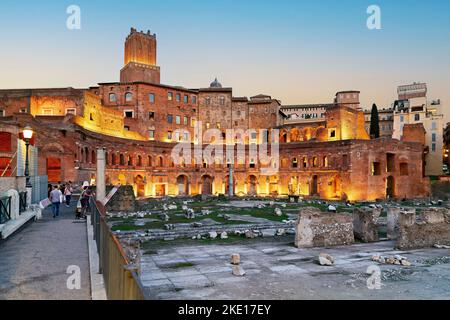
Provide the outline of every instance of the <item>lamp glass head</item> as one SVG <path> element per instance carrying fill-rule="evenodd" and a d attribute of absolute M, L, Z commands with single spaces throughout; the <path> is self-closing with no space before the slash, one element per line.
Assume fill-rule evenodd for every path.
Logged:
<path fill-rule="evenodd" d="M 31 139 L 33 135 L 33 131 L 31 127 L 27 126 L 28 127 L 25 127 L 23 131 L 23 135 L 25 139 Z"/>

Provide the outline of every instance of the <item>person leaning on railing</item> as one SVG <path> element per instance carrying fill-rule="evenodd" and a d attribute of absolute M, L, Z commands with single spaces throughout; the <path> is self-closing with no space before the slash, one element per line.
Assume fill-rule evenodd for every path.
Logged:
<path fill-rule="evenodd" d="M 80 197 L 81 206 L 81 210 L 79 214 L 77 211 L 77 215 L 76 218 L 79 219 L 86 219 L 86 213 L 89 209 L 89 206 L 90 200 L 94 195 L 94 193 L 90 190 L 89 186 L 85 186 L 84 188 L 83 186 L 83 191 Z"/>

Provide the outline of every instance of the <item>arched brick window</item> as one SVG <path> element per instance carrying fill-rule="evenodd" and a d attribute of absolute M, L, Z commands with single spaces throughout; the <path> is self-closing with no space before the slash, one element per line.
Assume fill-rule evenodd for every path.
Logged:
<path fill-rule="evenodd" d="M 131 92 L 127 92 L 125 95 L 125 100 L 126 102 L 130 102 L 133 101 L 133 94 Z"/>
<path fill-rule="evenodd" d="M 163 167 L 164 166 L 164 162 L 162 156 L 159 156 L 158 159 L 158 167 Z"/>
<path fill-rule="evenodd" d="M 138 155 L 137 160 L 137 166 L 142 166 L 142 156 L 140 155 Z"/>
<path fill-rule="evenodd" d="M 153 161 L 152 156 L 149 155 L 148 158 L 148 167 L 152 167 L 153 165 Z"/>

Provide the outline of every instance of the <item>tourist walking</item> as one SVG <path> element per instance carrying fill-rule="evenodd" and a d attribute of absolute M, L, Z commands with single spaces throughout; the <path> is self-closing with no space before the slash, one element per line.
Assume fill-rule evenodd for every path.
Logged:
<path fill-rule="evenodd" d="M 66 207 L 70 207 L 70 204 L 73 191 L 72 184 L 72 183 L 70 180 L 69 183 L 65 185 L 64 193 L 66 205 Z"/>
<path fill-rule="evenodd" d="M 54 186 L 52 191 L 50 192 L 50 196 L 49 198 L 52 204 L 53 219 L 54 218 L 55 218 L 60 215 L 59 214 L 60 205 L 62 196 L 62 192 L 59 190 L 58 186 Z"/>

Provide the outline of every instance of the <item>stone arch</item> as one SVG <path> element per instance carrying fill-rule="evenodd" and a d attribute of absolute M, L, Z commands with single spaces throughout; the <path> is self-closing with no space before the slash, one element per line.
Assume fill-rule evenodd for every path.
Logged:
<path fill-rule="evenodd" d="M 288 131 L 286 129 L 282 129 L 280 132 L 280 137 L 279 142 L 282 143 L 288 143 L 290 139 Z"/>
<path fill-rule="evenodd" d="M 303 129 L 302 132 L 303 137 L 303 141 L 308 141 L 312 139 L 313 137 L 313 133 L 314 133 L 312 128 L 311 127 L 307 127 Z"/>
<path fill-rule="evenodd" d="M 315 135 L 317 140 L 320 141 L 327 141 L 328 139 L 328 131 L 325 127 L 321 126 L 316 129 L 316 133 Z"/>
<path fill-rule="evenodd" d="M 213 193 L 213 178 L 209 175 L 203 175 L 201 178 L 201 194 L 206 195 L 212 195 Z"/>
<path fill-rule="evenodd" d="M 290 138 L 291 142 L 296 142 L 301 141 L 301 137 L 302 138 L 300 130 L 297 128 L 292 128 L 290 131 Z"/>
<path fill-rule="evenodd" d="M 313 175 L 311 181 L 311 186 L 310 190 L 311 190 L 310 194 L 311 196 L 315 196 L 319 195 L 319 180 L 317 175 Z"/>
<path fill-rule="evenodd" d="M 186 175 L 182 174 L 184 175 L 180 175 L 177 177 L 177 181 L 178 195 L 180 196 L 184 196 L 189 195 L 189 179 Z"/>
<path fill-rule="evenodd" d="M 136 192 L 137 197 L 145 197 L 145 180 L 141 175 L 137 175 L 135 178 Z"/>
<path fill-rule="evenodd" d="M 258 180 L 256 176 L 254 175 L 250 175 L 248 179 L 248 187 L 249 185 L 248 191 L 248 195 L 255 196 L 257 195 L 257 188 Z"/>
<path fill-rule="evenodd" d="M 120 173 L 118 176 L 119 183 L 122 185 L 126 185 L 127 184 L 126 177 L 124 174 Z"/>

